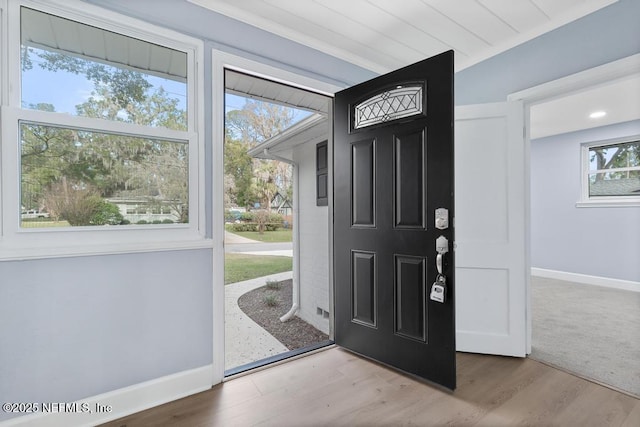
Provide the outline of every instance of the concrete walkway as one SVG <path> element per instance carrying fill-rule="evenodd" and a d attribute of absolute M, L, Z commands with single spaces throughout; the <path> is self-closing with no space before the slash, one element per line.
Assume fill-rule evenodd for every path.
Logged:
<path fill-rule="evenodd" d="M 292 272 L 289 271 L 227 285 L 225 287 L 225 370 L 231 369 L 249 363 L 288 351 L 286 347 L 270 334 L 247 316 L 238 306 L 238 299 L 245 293 L 265 285 L 268 280 L 282 281 L 292 278 Z"/>
<path fill-rule="evenodd" d="M 255 240 L 246 238 L 233 233 L 231 233 L 225 230 L 225 244 L 242 244 L 259 243 L 261 242 Z"/>
<path fill-rule="evenodd" d="M 270 242 L 266 243 L 250 239 L 225 231 L 225 252 L 230 253 L 240 253 L 249 255 L 270 256 L 284 256 L 293 257 L 292 242 Z"/>

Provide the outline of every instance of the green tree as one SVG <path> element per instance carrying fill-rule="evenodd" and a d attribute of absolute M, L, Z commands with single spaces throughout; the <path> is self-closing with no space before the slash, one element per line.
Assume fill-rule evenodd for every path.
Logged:
<path fill-rule="evenodd" d="M 117 68 L 101 63 L 62 53 L 27 47 L 23 47 L 21 52 L 22 58 L 21 62 L 23 70 L 30 70 L 33 66 L 32 55 L 39 58 L 39 65 L 42 69 L 55 72 L 64 71 L 78 75 L 82 75 L 94 83 L 95 88 L 106 87 L 117 105 L 123 108 L 130 104 L 143 101 L 147 96 L 147 91 L 153 86 L 147 80 L 144 74 L 130 69 Z"/>
<path fill-rule="evenodd" d="M 595 166 L 597 170 L 604 170 L 616 168 L 622 168 L 640 165 L 640 140 L 634 142 L 602 147 L 595 147 L 590 149 L 591 158 L 591 162 L 595 162 Z M 606 173 L 597 173 L 595 177 L 596 182 L 604 180 Z M 616 172 L 620 175 L 618 178 L 624 177 L 629 178 L 631 172 Z"/>
<path fill-rule="evenodd" d="M 254 193 L 262 208 L 270 212 L 271 208 L 271 201 L 278 190 L 275 180 L 275 173 L 277 166 L 280 162 L 260 160 L 257 159 L 254 170 L 253 186 Z"/>
<path fill-rule="evenodd" d="M 67 130 L 63 131 L 59 129 L 29 124 L 21 124 L 21 202 L 24 208 L 29 209 L 41 208 L 40 198 L 48 185 L 60 179 L 64 174 L 63 170 L 65 167 L 63 159 L 73 140 L 73 132 Z M 51 110 L 53 106 L 41 104 L 41 108 Z"/>
<path fill-rule="evenodd" d="M 227 135 L 225 140 L 224 155 L 224 161 L 225 175 L 228 182 L 232 184 L 228 190 L 233 191 L 229 196 L 229 202 L 238 206 L 247 207 L 251 205 L 255 198 L 253 192 L 252 184 L 253 172 L 253 160 L 248 154 L 246 145 L 238 140 L 232 139 Z"/>
<path fill-rule="evenodd" d="M 259 202 L 265 209 L 270 209 L 270 201 L 277 191 L 288 195 L 292 194 L 291 185 L 291 168 L 288 164 L 272 160 L 252 159 L 248 156 L 247 151 L 283 131 L 291 125 L 294 117 L 292 109 L 280 105 L 247 99 L 242 109 L 229 111 L 226 116 L 225 151 L 225 172 L 233 183 L 233 189 L 234 193 L 229 199 L 241 206 L 251 206 L 255 202 Z"/>
<path fill-rule="evenodd" d="M 291 125 L 294 117 L 292 109 L 284 106 L 250 99 L 246 99 L 242 109 L 229 111 L 226 115 L 226 126 L 233 137 L 240 140 L 251 148 L 276 135 Z"/>

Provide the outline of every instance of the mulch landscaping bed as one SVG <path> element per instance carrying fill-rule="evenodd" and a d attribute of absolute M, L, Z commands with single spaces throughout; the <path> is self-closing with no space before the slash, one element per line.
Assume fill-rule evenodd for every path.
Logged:
<path fill-rule="evenodd" d="M 278 282 L 277 286 L 265 286 L 258 288 L 243 295 L 238 299 L 238 304 L 242 311 L 272 335 L 290 350 L 296 350 L 320 342 L 328 340 L 328 336 L 296 316 L 286 322 L 281 322 L 279 318 L 288 312 L 292 304 L 292 279 Z"/>

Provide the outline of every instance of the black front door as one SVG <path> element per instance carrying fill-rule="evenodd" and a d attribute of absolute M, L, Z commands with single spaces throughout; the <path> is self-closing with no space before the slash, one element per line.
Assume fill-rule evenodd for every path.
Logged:
<path fill-rule="evenodd" d="M 335 342 L 342 347 L 452 389 L 456 386 L 453 231 L 453 52 L 450 51 L 339 92 L 335 97 L 334 128 L 334 245 L 335 287 Z M 442 280 L 438 280 L 436 238 L 446 237 L 448 253 L 443 254 Z M 444 303 L 430 299 L 434 282 L 445 285 Z M 435 211 L 439 208 L 439 219 L 437 228 Z"/>

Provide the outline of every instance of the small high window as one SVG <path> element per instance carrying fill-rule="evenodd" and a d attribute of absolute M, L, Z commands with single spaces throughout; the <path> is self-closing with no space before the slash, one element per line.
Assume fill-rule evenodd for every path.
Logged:
<path fill-rule="evenodd" d="M 640 203 L 640 137 L 633 137 L 620 140 L 596 142 L 582 145 L 583 171 L 583 202 L 592 203 Z"/>

